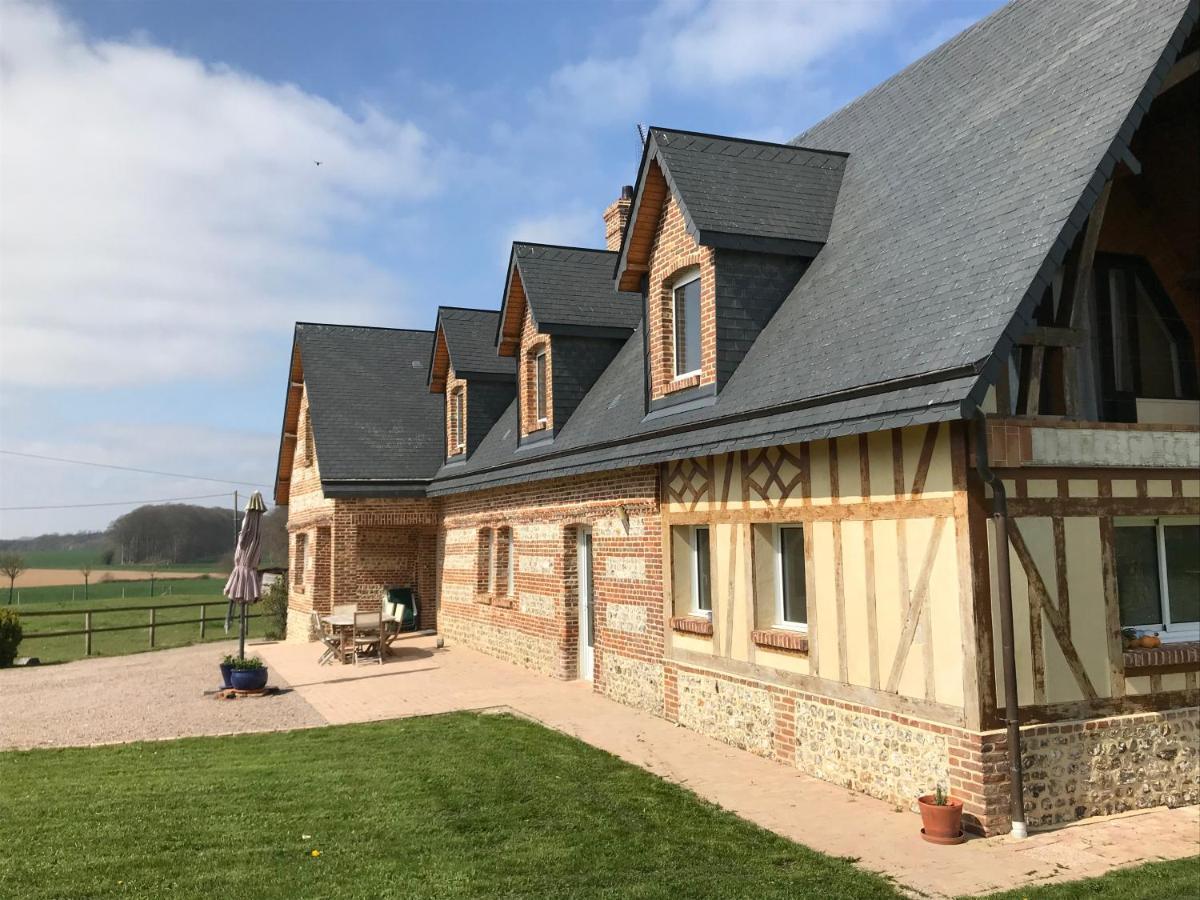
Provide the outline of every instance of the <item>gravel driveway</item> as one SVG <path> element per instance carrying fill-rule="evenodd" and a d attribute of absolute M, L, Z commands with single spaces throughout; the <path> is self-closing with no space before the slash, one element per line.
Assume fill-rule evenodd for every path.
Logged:
<path fill-rule="evenodd" d="M 206 735 L 285 730 L 328 724 L 310 704 L 272 673 L 271 685 L 285 689 L 281 695 L 220 701 L 203 693 L 219 687 L 218 660 L 227 653 L 236 652 L 236 642 L 222 642 L 115 657 L 80 660 L 63 664 L 0 670 L 0 749 L 73 746 Z"/>

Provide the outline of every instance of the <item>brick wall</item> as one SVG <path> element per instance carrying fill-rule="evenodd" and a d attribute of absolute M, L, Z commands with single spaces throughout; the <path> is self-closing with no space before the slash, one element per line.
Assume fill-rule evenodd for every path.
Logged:
<path fill-rule="evenodd" d="M 441 631 L 449 638 L 556 677 L 578 677 L 578 601 L 577 540 L 580 526 L 592 527 L 595 610 L 595 677 L 598 690 L 656 712 L 662 710 L 662 692 L 653 685 L 660 680 L 663 646 L 661 554 L 657 470 L 650 467 L 448 497 L 443 500 Z M 498 567 L 494 591 L 486 592 L 487 574 L 480 571 L 480 535 L 485 529 L 501 534 L 510 528 L 513 536 L 514 590 L 508 595 L 503 540 L 491 555 Z"/>
<path fill-rule="evenodd" d="M 651 398 L 658 399 L 674 391 L 716 382 L 715 267 L 713 249 L 699 246 L 687 232 L 685 221 L 676 200 L 672 194 L 661 217 L 651 250 L 649 277 L 649 318 L 648 329 L 650 354 Z M 683 271 L 698 266 L 701 280 L 701 370 L 699 375 L 676 381 L 674 377 L 673 284 Z"/>
<path fill-rule="evenodd" d="M 462 441 L 459 441 L 458 418 L 457 407 L 455 401 L 457 395 L 461 390 L 462 396 L 462 414 L 465 421 L 469 421 L 468 412 L 469 398 L 466 381 L 457 377 L 452 366 L 447 373 L 445 392 L 446 411 L 445 415 L 446 435 L 446 457 L 454 456 L 465 451 L 466 443 L 466 427 L 461 428 Z"/>
<path fill-rule="evenodd" d="M 520 393 L 520 432 L 522 436 L 538 431 L 554 428 L 553 365 L 550 337 L 539 333 L 530 313 L 526 306 L 518 353 L 518 389 Z M 545 386 L 546 390 L 546 420 L 540 423 L 537 416 L 536 393 L 536 356 L 541 350 L 545 350 L 546 362 Z"/>

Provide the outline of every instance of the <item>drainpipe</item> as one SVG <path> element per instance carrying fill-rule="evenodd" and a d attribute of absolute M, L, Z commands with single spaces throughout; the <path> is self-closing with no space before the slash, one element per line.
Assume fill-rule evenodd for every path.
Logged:
<path fill-rule="evenodd" d="M 1013 836 L 1023 838 L 1028 836 L 1023 803 L 1023 775 L 1014 638 L 1014 623 L 1010 576 L 1007 498 L 1002 480 L 990 469 L 988 461 L 987 422 L 984 413 L 978 407 L 975 411 L 977 430 L 976 453 L 976 469 L 985 484 L 992 488 L 993 495 L 991 516 L 994 528 L 994 546 L 1001 627 L 1003 676 L 1005 692 L 1005 712 L 1009 753 L 1010 799 Z"/>

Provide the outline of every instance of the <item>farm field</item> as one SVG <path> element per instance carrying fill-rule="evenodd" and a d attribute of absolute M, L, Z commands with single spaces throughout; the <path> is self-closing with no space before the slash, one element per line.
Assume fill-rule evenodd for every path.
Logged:
<path fill-rule="evenodd" d="M 71 570 L 79 578 L 78 568 L 82 565 L 90 563 L 95 571 L 114 571 L 118 570 L 145 573 L 150 571 L 196 573 L 217 571 L 219 567 L 216 560 L 182 564 L 123 564 L 118 561 L 106 564 L 102 562 L 103 548 L 79 548 L 66 550 L 27 550 L 17 551 L 30 569 L 52 569 Z"/>
<path fill-rule="evenodd" d="M 172 567 L 137 569 L 94 569 L 91 574 L 91 585 L 99 584 L 102 579 L 114 581 L 149 581 L 150 574 L 155 574 L 155 581 L 178 579 L 193 579 L 199 574 L 210 574 L 224 579 L 224 574 L 217 572 L 215 565 L 194 570 Z M 76 585 L 82 590 L 83 578 L 78 569 L 30 568 L 16 578 L 14 588 L 22 589 L 61 585 L 67 586 Z M 7 578 L 0 582 L 5 591 L 0 598 L 7 603 Z"/>
<path fill-rule="evenodd" d="M 135 625 L 143 627 L 130 630 L 94 633 L 92 637 L 92 656 L 113 656 L 200 642 L 199 607 L 175 608 L 183 604 L 205 602 L 206 632 L 204 641 L 227 639 L 237 633 L 232 629 L 229 636 L 222 631 L 226 602 L 221 593 L 225 582 L 222 578 L 193 578 L 189 580 L 155 581 L 155 596 L 150 597 L 150 580 L 92 584 L 86 602 L 82 585 L 28 588 L 21 590 L 19 607 L 25 636 L 18 651 L 20 656 L 37 656 L 42 663 L 67 661 L 85 657 L 85 638 L 81 635 L 40 638 L 35 634 L 41 632 L 83 629 L 85 609 L 99 610 L 155 606 L 155 645 L 150 648 L 149 637 L 150 610 L 146 609 L 92 613 L 92 628 Z M 250 619 L 247 635 L 257 637 L 263 634 L 262 620 Z M 8 595 L 5 591 L 0 597 L 6 604 Z M 28 615 L 53 611 L 54 615 Z"/>

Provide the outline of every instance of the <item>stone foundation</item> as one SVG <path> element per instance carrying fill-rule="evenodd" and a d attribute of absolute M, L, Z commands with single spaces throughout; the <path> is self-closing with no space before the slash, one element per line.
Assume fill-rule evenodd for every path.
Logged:
<path fill-rule="evenodd" d="M 1160 806 L 1173 807 L 1200 803 L 1200 708 L 1123 716 L 1023 729 L 1023 758 L 1025 773 L 1025 807 L 1030 828 L 1057 825 L 1086 818 Z"/>
<path fill-rule="evenodd" d="M 932 791 L 935 785 L 949 786 L 949 730 L 929 723 L 923 727 L 876 713 L 859 712 L 838 704 L 814 702 L 797 699 L 795 703 L 795 765 L 806 774 L 916 811 L 916 797 Z"/>
<path fill-rule="evenodd" d="M 286 636 L 285 641 L 291 643 L 306 643 L 316 640 L 316 636 L 312 633 L 310 613 L 299 609 L 289 607 L 287 611 Z"/>
<path fill-rule="evenodd" d="M 622 656 L 611 652 L 604 652 L 602 660 L 602 682 L 600 688 L 605 695 L 618 702 L 662 716 L 664 712 L 664 666 Z"/>
<path fill-rule="evenodd" d="M 677 721 L 686 727 L 761 756 L 773 757 L 775 718 L 770 694 L 767 689 L 708 675 L 680 670 L 677 675 L 678 706 Z"/>
<path fill-rule="evenodd" d="M 563 671 L 563 655 L 554 640 L 529 634 L 514 628 L 505 628 L 486 622 L 447 614 L 442 617 L 440 630 L 449 643 L 456 642 L 539 673 L 559 678 L 572 677 Z"/>

